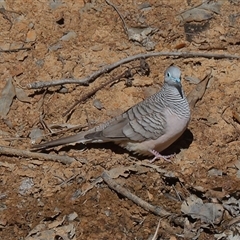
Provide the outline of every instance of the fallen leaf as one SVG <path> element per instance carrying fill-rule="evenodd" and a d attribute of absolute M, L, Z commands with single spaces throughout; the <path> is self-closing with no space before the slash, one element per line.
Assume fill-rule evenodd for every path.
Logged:
<path fill-rule="evenodd" d="M 187 99 L 191 109 L 193 109 L 197 101 L 201 99 L 202 98 L 204 94 L 208 83 L 211 78 L 211 72 L 209 72 L 201 82 L 188 94 Z"/>
<path fill-rule="evenodd" d="M 143 167 L 139 165 L 132 165 L 130 166 L 125 167 L 123 166 L 117 167 L 112 169 L 108 171 L 108 175 L 112 178 L 114 179 L 119 177 L 120 176 L 126 177 L 125 178 L 129 176 L 131 172 L 134 172 L 140 174 L 145 173 L 147 172 L 147 168 Z"/>
<path fill-rule="evenodd" d="M 15 90 L 16 96 L 19 101 L 24 102 L 30 103 L 31 102 L 31 98 L 29 98 L 24 90 L 20 88 L 16 87 Z"/>
<path fill-rule="evenodd" d="M 213 13 L 206 10 L 204 9 L 195 8 L 191 9 L 181 14 L 181 16 L 184 22 L 191 22 L 196 21 L 194 22 L 199 22 L 210 19 L 213 17 Z"/>
<path fill-rule="evenodd" d="M 203 222 L 205 223 L 216 224 L 220 223 L 222 220 L 224 210 L 222 206 L 222 205 L 215 203 L 203 203 L 202 199 L 201 199 L 194 195 L 192 195 L 186 199 L 182 204 L 181 207 L 181 211 L 187 215 L 194 219 L 199 219 Z"/>
<path fill-rule="evenodd" d="M 221 5 L 223 4 L 223 1 L 221 0 L 216 2 L 212 1 L 206 1 L 202 4 L 193 8 L 190 9 L 180 14 L 181 18 L 182 21 L 186 23 L 187 22 L 200 22 L 202 21 L 211 19 L 213 17 L 214 13 L 219 14 L 220 12 Z"/>
<path fill-rule="evenodd" d="M 10 109 L 10 107 L 16 94 L 15 93 L 15 88 L 13 84 L 12 83 L 12 79 L 10 78 L 6 83 L 6 84 L 2 91 L 0 99 L 0 116 L 4 118 L 6 117 Z"/>
<path fill-rule="evenodd" d="M 240 215 L 240 200 L 235 199 L 234 197 L 230 197 L 227 201 L 224 201 L 223 206 L 226 210 L 228 210 L 232 216 L 236 217 Z"/>

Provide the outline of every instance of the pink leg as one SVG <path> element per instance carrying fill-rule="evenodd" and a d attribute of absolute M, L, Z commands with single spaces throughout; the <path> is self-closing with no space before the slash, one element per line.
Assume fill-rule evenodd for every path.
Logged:
<path fill-rule="evenodd" d="M 150 152 L 155 156 L 151 161 L 150 159 L 150 163 L 153 163 L 155 160 L 163 158 L 161 159 L 163 159 L 169 162 L 171 162 L 170 158 L 173 156 L 175 156 L 175 154 L 173 154 L 166 156 L 161 155 L 160 153 L 155 150 L 151 150 L 153 149 L 149 150 L 149 152 Z"/>

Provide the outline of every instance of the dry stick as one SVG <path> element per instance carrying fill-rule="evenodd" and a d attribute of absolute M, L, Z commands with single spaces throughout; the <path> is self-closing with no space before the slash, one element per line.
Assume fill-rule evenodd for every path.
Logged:
<path fill-rule="evenodd" d="M 28 50 L 26 51 L 31 50 L 34 48 L 28 47 L 22 47 L 20 48 L 14 49 L 4 50 L 0 49 L 0 52 L 17 52 L 23 50 Z"/>
<path fill-rule="evenodd" d="M 158 216 L 163 217 L 170 217 L 170 221 L 179 226 L 182 226 L 183 228 L 184 224 L 185 218 L 178 215 L 174 213 L 169 212 L 162 208 L 161 207 L 152 205 L 133 194 L 123 187 L 118 184 L 108 175 L 107 171 L 104 171 L 101 176 L 101 177 L 108 186 L 115 191 L 120 194 L 124 196 L 133 202 L 146 210 L 151 212 Z"/>
<path fill-rule="evenodd" d="M 123 17 L 116 6 L 108 0 L 105 0 L 107 4 L 108 4 L 114 8 L 114 9 L 117 13 L 121 19 L 123 23 L 124 29 L 127 36 L 128 34 L 128 27 Z"/>
<path fill-rule="evenodd" d="M 0 13 L 3 15 L 6 20 L 10 22 L 10 28 L 9 29 L 10 31 L 13 25 L 12 21 L 11 20 L 7 15 L 6 12 L 10 12 L 12 11 L 5 11 L 7 10 L 3 7 L 0 8 Z M 17 12 L 12 12 L 14 13 L 15 13 Z"/>
<path fill-rule="evenodd" d="M 106 66 L 86 77 L 81 79 L 63 79 L 51 81 L 41 82 L 34 82 L 27 85 L 27 88 L 32 89 L 37 89 L 45 87 L 57 86 L 60 85 L 69 84 L 88 85 L 96 79 L 101 75 L 107 73 L 111 71 L 117 67 L 123 64 L 133 61 L 137 59 L 153 57 L 162 56 L 169 56 L 186 58 L 197 57 L 211 58 L 220 59 L 224 58 L 235 59 L 240 59 L 240 56 L 237 55 L 225 54 L 203 53 L 195 52 L 155 52 L 153 53 L 139 54 L 128 57 L 112 64 L 110 64 Z"/>
<path fill-rule="evenodd" d="M 106 182 L 109 187 L 122 195 L 126 197 L 141 207 L 148 211 L 150 211 L 159 216 L 163 217 L 167 217 L 173 215 L 173 214 L 167 211 L 160 207 L 152 205 L 145 201 L 133 194 L 129 191 L 115 182 L 108 174 L 106 171 L 104 171 L 101 176 L 104 181 L 105 182 Z"/>
<path fill-rule="evenodd" d="M 233 117 L 240 125 L 240 114 L 236 111 L 232 110 L 234 111 L 232 111 Z"/>
<path fill-rule="evenodd" d="M 0 155 L 8 155 L 20 157 L 33 158 L 47 160 L 56 161 L 60 162 L 64 164 L 70 164 L 75 161 L 76 161 L 75 159 L 67 156 L 63 156 L 48 154 L 32 152 L 26 150 L 22 150 L 11 148 L 0 146 Z"/>
<path fill-rule="evenodd" d="M 160 217 L 155 233 L 154 234 L 154 235 L 151 240 L 157 240 L 158 238 L 158 231 L 160 227 L 161 219 Z"/>

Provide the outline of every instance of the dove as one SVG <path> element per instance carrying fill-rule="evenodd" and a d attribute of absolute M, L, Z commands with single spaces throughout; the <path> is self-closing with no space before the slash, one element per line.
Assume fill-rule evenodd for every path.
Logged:
<path fill-rule="evenodd" d="M 36 149 L 48 148 L 61 145 L 81 143 L 85 144 L 90 143 L 96 143 L 113 142 L 130 151 L 140 155 L 149 156 L 153 155 L 154 157 L 151 162 L 161 158 L 168 160 L 170 156 L 164 156 L 159 153 L 167 148 L 181 136 L 188 126 L 190 119 L 190 108 L 187 100 L 182 88 L 181 81 L 181 70 L 176 66 L 169 66 L 164 73 L 164 83 L 160 91 L 133 106 L 122 114 L 89 130 L 80 132 L 74 135 L 58 139 L 37 145 L 32 146 Z"/>

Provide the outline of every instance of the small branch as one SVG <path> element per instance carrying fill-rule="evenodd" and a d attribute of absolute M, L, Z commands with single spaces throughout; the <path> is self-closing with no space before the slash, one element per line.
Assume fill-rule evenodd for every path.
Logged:
<path fill-rule="evenodd" d="M 46 87 L 50 87 L 55 86 L 69 84 L 78 84 L 83 86 L 87 86 L 90 84 L 88 83 L 90 79 L 94 79 L 94 80 L 99 76 L 95 76 L 97 72 L 93 73 L 95 74 L 92 74 L 85 78 L 81 79 L 80 80 L 71 78 L 65 79 L 56 80 L 50 81 L 38 82 L 34 82 L 27 85 L 27 88 L 30 89 L 38 89 Z M 104 74 L 102 73 L 98 75 L 101 76 L 99 75 Z"/>
<path fill-rule="evenodd" d="M 236 111 L 232 110 L 234 111 L 232 111 L 233 117 L 240 125 L 240 114 Z"/>
<path fill-rule="evenodd" d="M 161 207 L 152 205 L 133 194 L 129 191 L 115 182 L 108 174 L 107 171 L 104 171 L 101 176 L 101 177 L 106 184 L 112 189 L 118 193 L 122 195 L 141 207 L 147 211 L 149 211 L 156 215 L 160 216 L 161 217 L 169 217 L 171 222 L 179 226 L 183 227 L 185 222 L 185 217 L 183 217 L 174 213 L 169 212 L 162 208 Z"/>
<path fill-rule="evenodd" d="M 157 240 L 158 238 L 158 232 L 160 227 L 161 219 L 160 217 L 155 233 L 154 234 L 154 235 L 151 240 Z"/>
<path fill-rule="evenodd" d="M 107 4 L 108 4 L 114 8 L 114 9 L 117 13 L 121 19 L 123 23 L 124 29 L 127 36 L 128 36 L 128 27 L 124 19 L 119 11 L 115 5 L 108 0 L 105 0 Z"/>
<path fill-rule="evenodd" d="M 0 10 L 0 12 L 7 21 L 9 21 L 10 25 L 9 31 L 10 30 L 11 30 L 13 24 L 11 20 L 6 13 L 9 12 L 11 13 L 11 12 L 12 11 L 8 11 L 3 7 L 1 7 Z M 17 12 L 12 12 L 12 13 L 16 13 Z"/>
<path fill-rule="evenodd" d="M 160 207 L 152 205 L 145 201 L 133 194 L 129 191 L 118 184 L 108 175 L 106 171 L 104 171 L 101 176 L 103 178 L 104 182 L 106 182 L 109 187 L 114 190 L 118 193 L 126 197 L 141 207 L 148 211 L 150 211 L 155 214 L 162 217 L 167 217 L 173 215 L 173 214 L 167 211 Z"/>
<path fill-rule="evenodd" d="M 70 164 L 75 161 L 76 161 L 75 159 L 67 156 L 63 156 L 48 154 L 32 152 L 25 150 L 23 150 L 11 148 L 0 146 L 0 155 L 7 155 L 20 157 L 31 158 L 47 160 L 60 162 L 64 164 Z"/>
<path fill-rule="evenodd" d="M 28 50 L 26 51 L 31 50 L 33 49 L 30 47 L 22 47 L 20 48 L 15 49 L 1 50 L 0 48 L 0 52 L 17 52 L 23 50 Z"/>
<path fill-rule="evenodd" d="M 29 89 L 37 89 L 41 88 L 67 84 L 73 84 L 84 85 L 84 86 L 88 85 L 100 76 L 111 71 L 117 67 L 123 64 L 133 61 L 137 59 L 153 57 L 162 56 L 174 57 L 183 58 L 194 58 L 198 57 L 220 59 L 226 58 L 231 59 L 240 59 L 240 55 L 222 54 L 209 53 L 189 52 L 152 52 L 154 53 L 139 54 L 128 57 L 117 62 L 106 66 L 86 77 L 81 79 L 64 79 L 51 81 L 41 82 L 34 82 L 27 85 L 28 90 Z"/>

